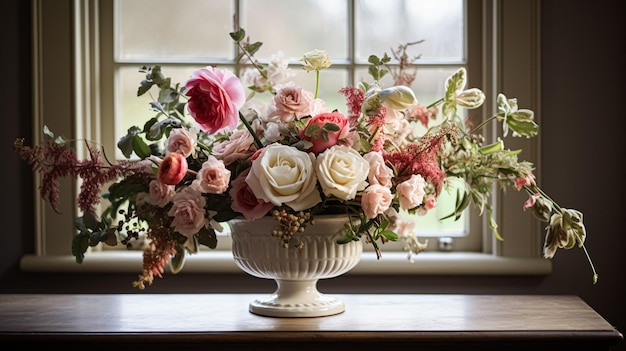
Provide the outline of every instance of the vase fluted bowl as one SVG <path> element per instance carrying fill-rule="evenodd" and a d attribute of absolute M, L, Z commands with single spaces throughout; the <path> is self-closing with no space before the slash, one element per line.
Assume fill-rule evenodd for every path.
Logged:
<path fill-rule="evenodd" d="M 317 317 L 337 314 L 345 311 L 345 305 L 340 299 L 319 292 L 317 288 L 317 280 L 337 277 L 347 272 L 356 266 L 360 260 L 363 248 L 361 241 L 353 241 L 346 244 L 337 244 L 337 239 L 342 235 L 341 231 L 349 219 L 344 216 L 329 216 L 315 216 L 315 224 L 309 225 L 303 233 L 298 233 L 294 240 L 303 242 L 301 248 L 291 245 L 287 248 L 283 247 L 281 239 L 271 236 L 271 231 L 279 224 L 273 217 L 266 217 L 250 222 L 243 219 L 236 219 L 229 221 L 233 243 L 232 250 L 236 264 L 245 272 L 256 277 L 275 280 L 277 285 L 276 291 L 271 295 L 253 300 L 249 305 L 250 312 L 260 315 L 278 317 Z"/>

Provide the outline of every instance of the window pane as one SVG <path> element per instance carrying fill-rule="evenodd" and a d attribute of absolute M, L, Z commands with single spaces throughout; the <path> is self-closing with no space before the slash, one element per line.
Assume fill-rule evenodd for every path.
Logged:
<path fill-rule="evenodd" d="M 233 1 L 186 0 L 182 2 L 163 0 L 118 0 L 116 4 L 117 20 L 117 60 L 127 60 L 147 58 L 176 58 L 180 59 L 209 58 L 234 58 L 232 41 L 228 34 L 233 28 Z"/>
<path fill-rule="evenodd" d="M 366 60 L 370 54 L 380 55 L 384 52 L 389 52 L 390 47 L 394 48 L 401 43 L 408 43 L 423 40 L 425 41 L 417 46 L 419 50 L 416 54 L 422 54 L 422 59 L 427 60 L 463 61 L 465 57 L 464 50 L 464 17 L 463 0 L 390 0 L 386 1 L 374 0 L 358 0 L 355 4 L 355 18 L 356 56 L 358 60 Z"/>
<path fill-rule="evenodd" d="M 242 0 L 241 25 L 247 32 L 253 42 L 259 41 L 264 43 L 256 58 L 263 59 L 280 50 L 284 52 L 287 58 L 299 59 L 306 52 L 316 49 L 327 50 L 331 58 L 344 59 L 348 56 L 348 32 L 347 27 L 348 9 L 346 0 L 300 0 L 296 1 L 274 0 Z"/>

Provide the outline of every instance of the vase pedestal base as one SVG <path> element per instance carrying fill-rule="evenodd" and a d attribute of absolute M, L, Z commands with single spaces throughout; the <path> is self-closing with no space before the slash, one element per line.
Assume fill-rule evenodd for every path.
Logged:
<path fill-rule="evenodd" d="M 249 311 L 255 314 L 273 317 L 319 317 L 333 315 L 341 313 L 345 311 L 345 306 L 343 302 L 337 298 L 320 293 L 316 287 L 318 279 L 310 280 L 283 280 L 275 279 L 278 287 L 274 293 L 266 297 L 257 298 L 249 304 Z"/>

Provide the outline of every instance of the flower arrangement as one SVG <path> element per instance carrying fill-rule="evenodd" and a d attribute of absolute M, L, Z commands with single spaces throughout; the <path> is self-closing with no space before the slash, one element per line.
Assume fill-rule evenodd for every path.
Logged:
<path fill-rule="evenodd" d="M 364 239 L 380 255 L 382 243 L 401 240 L 410 256 L 426 249 L 414 234 L 415 222 L 399 213 L 422 215 L 433 209 L 453 178 L 463 179 L 464 185 L 448 217 L 458 218 L 471 203 L 489 216 L 490 229 L 501 240 L 488 200 L 495 186 L 525 191 L 529 197 L 522 207 L 546 223 L 544 258 L 552 258 L 558 248 L 584 247 L 586 232 L 581 212 L 561 207 L 537 186 L 531 162 L 517 160 L 519 152 L 507 149 L 501 139 L 487 146 L 479 132 L 487 123 L 501 123 L 504 135 L 530 138 L 539 134 L 532 110 L 520 109 L 516 101 L 499 93 L 497 100 L 498 113 L 474 128 L 456 112 L 460 108 L 473 109 L 482 105 L 486 97 L 479 88 L 466 89 L 466 71 L 462 67 L 447 79 L 442 98 L 428 105 L 420 104 L 410 86 L 415 78 L 404 44 L 392 55 L 401 62 L 395 73 L 388 65 L 391 56 L 369 56 L 371 81 L 340 89 L 348 108 L 345 115 L 317 95 L 322 71 L 333 64 L 324 50 L 308 51 L 301 60 L 302 69 L 316 75 L 315 92 L 307 91 L 290 80 L 295 74 L 280 52 L 263 65 L 254 56 L 263 43 L 251 42 L 242 28 L 229 34 L 241 51 L 236 62 L 243 67 L 240 77 L 228 70 L 209 66 L 196 70 L 184 84 L 172 83 L 157 66 L 141 68 L 146 77 L 139 85 L 138 96 L 158 89 L 158 98 L 150 104 L 155 115 L 142 126 L 133 126 L 117 145 L 127 159 L 111 163 L 101 150 L 87 141 L 89 159 L 79 160 L 71 142 L 44 129 L 47 138 L 42 145 L 27 146 L 21 137 L 14 142 L 15 151 L 42 176 L 41 195 L 56 211 L 59 199 L 59 178 L 70 176 L 82 180 L 77 202 L 82 214 L 75 222 L 77 231 L 72 243 L 72 252 L 80 264 L 89 246 L 129 244 L 145 234 L 149 243 L 144 250 L 143 270 L 133 285 L 142 290 L 163 274 L 169 261 L 174 273 L 181 268 L 185 255 L 196 253 L 201 245 L 215 249 L 221 224 L 239 216 L 251 221 L 270 215 L 276 219 L 276 229 L 267 237 L 286 247 L 301 245 L 297 236 L 321 214 L 345 214 L 359 221 L 348 224 L 338 244 Z M 381 78 L 391 72 L 395 84 L 390 87 L 382 87 Z M 266 106 L 254 98 L 258 93 L 271 95 Z M 428 131 L 417 136 L 412 125 L 421 123 Z M 96 211 L 102 198 L 108 202 L 101 214 Z"/>

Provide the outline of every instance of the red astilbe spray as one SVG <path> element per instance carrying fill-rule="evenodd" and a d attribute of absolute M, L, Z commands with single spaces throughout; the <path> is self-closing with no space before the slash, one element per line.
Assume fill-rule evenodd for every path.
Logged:
<path fill-rule="evenodd" d="M 49 202 L 55 212 L 60 213 L 60 179 L 67 177 L 75 179 L 81 178 L 83 181 L 78 195 L 77 204 L 81 211 L 96 214 L 95 206 L 100 203 L 101 190 L 106 183 L 128 175 L 144 172 L 143 167 L 136 162 L 124 161 L 115 164 L 103 163 L 100 152 L 87 143 L 90 158 L 85 160 L 79 160 L 74 149 L 68 147 L 66 143 L 55 143 L 51 139 L 40 145 L 32 147 L 24 145 L 24 138 L 15 140 L 13 147 L 19 154 L 21 158 L 31 165 L 33 171 L 40 173 L 42 177 L 40 192 L 42 198 Z"/>
<path fill-rule="evenodd" d="M 419 174 L 432 183 L 435 187 L 437 195 L 442 190 L 446 176 L 445 171 L 440 167 L 438 155 L 441 149 L 443 143 L 446 138 L 453 138 L 456 134 L 456 128 L 451 125 L 442 125 L 440 129 L 435 133 L 426 134 L 419 139 L 419 143 L 405 145 L 402 150 L 391 152 L 384 154 L 385 161 L 390 164 L 397 172 L 396 183 L 398 184 L 408 179 L 414 174 Z"/>

